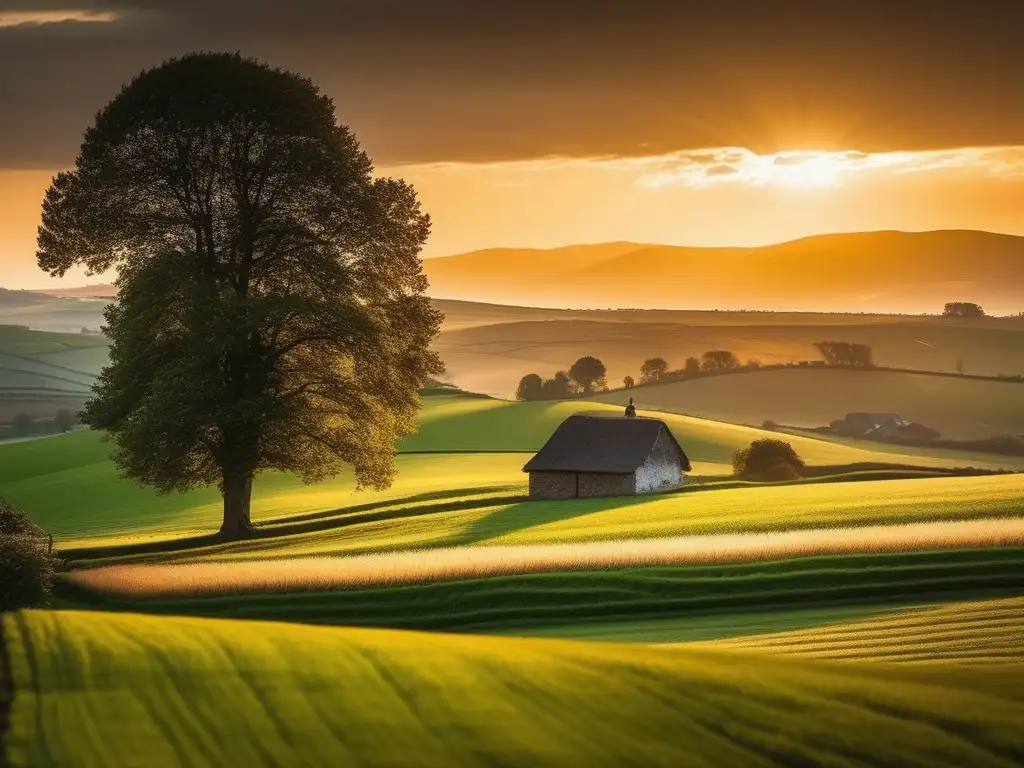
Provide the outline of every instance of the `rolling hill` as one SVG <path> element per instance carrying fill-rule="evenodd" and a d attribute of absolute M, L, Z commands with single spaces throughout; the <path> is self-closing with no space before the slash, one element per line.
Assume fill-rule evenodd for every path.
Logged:
<path fill-rule="evenodd" d="M 1003 767 L 1024 756 L 1024 666 L 965 672 L 952 664 L 915 668 L 865 664 L 851 665 L 725 651 L 315 627 L 287 624 L 62 611 L 7 614 L 2 619 L 14 697 L 0 757 L 15 766 L 291 764 L 295 765 L 508 766 L 563 765 L 617 766 L 744 765 L 846 765 L 854 754 L 858 764 Z"/>
<path fill-rule="evenodd" d="M 493 249 L 424 260 L 431 296 L 500 303 L 582 308 L 617 307 L 912 312 L 939 312 L 946 301 L 978 301 L 995 313 L 1015 313 L 1024 310 L 1024 238 L 984 232 L 952 230 L 914 233 L 891 231 L 822 235 L 758 248 L 712 248 L 616 243 L 550 249 Z"/>
<path fill-rule="evenodd" d="M 895 413 L 938 430 L 945 439 L 969 439 L 1024 433 L 1024 386 L 1021 382 L 974 379 L 890 371 L 861 371 L 845 369 L 793 369 L 754 371 L 646 386 L 594 396 L 595 401 L 623 405 L 631 395 L 638 407 L 658 411 L 685 413 L 710 419 L 759 425 L 768 419 L 789 426 L 819 427 L 854 411 Z"/>
<path fill-rule="evenodd" d="M 641 362 L 652 357 L 664 357 L 672 368 L 681 368 L 686 358 L 719 348 L 733 351 L 742 361 L 756 359 L 767 365 L 820 358 L 812 344 L 828 339 L 871 345 L 877 365 L 898 368 L 954 372 L 959 361 L 969 375 L 1015 375 L 1024 373 L 1024 318 L 986 318 L 968 320 L 931 316 L 861 314 L 640 310 L 599 311 L 543 309 L 481 304 L 448 300 L 435 300 L 435 306 L 446 314 L 446 321 L 434 346 L 447 364 L 447 377 L 465 389 L 506 397 L 512 396 L 520 378 L 530 372 L 547 377 L 585 355 L 597 356 L 607 365 L 609 384 L 615 388 L 627 373 L 638 379 Z"/>

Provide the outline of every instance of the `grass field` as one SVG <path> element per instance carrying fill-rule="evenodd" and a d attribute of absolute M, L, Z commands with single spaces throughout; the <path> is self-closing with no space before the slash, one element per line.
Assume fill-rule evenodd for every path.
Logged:
<path fill-rule="evenodd" d="M 851 765 L 1010 766 L 1024 758 L 1024 666 L 965 674 L 957 667 L 905 668 L 839 664 L 714 651 L 474 637 L 69 612 L 29 612 L 2 617 L 16 694 L 4 748 L 13 766 L 146 765 L 507 765 Z"/>
<path fill-rule="evenodd" d="M 890 661 L 913 662 L 954 661 L 958 663 L 1010 664 L 1024 662 L 1024 597 L 912 608 L 886 615 L 849 623 L 832 623 L 816 628 L 735 638 L 713 643 L 718 648 L 751 651 L 759 651 L 819 658 L 866 661 Z"/>
<path fill-rule="evenodd" d="M 681 633 L 689 620 L 716 616 L 741 627 L 730 634 L 742 635 L 747 612 L 804 609 L 829 610 L 996 596 L 1001 597 L 1024 594 L 1024 548 L 999 548 L 813 557 L 729 564 L 529 573 L 417 584 L 310 591 L 258 591 L 249 584 L 243 592 L 221 596 L 129 598 L 110 596 L 88 587 L 88 578 L 62 582 L 58 607 L 227 618 L 263 619 L 356 626 L 375 626 L 467 632 L 516 630 L 523 634 L 548 633 L 550 627 L 582 626 L 591 622 L 629 622 L 669 619 Z M 685 633 L 675 639 L 689 639 Z"/>
<path fill-rule="evenodd" d="M 771 419 L 780 424 L 809 427 L 825 426 L 853 411 L 900 413 L 904 418 L 930 426 L 949 439 L 966 439 L 1024 433 L 1024 383 L 940 377 L 887 371 L 817 370 L 783 369 L 721 376 L 645 387 L 596 396 L 597 401 L 624 405 L 630 395 L 639 407 L 657 411 L 683 412 L 712 419 L 755 424 Z"/>
<path fill-rule="evenodd" d="M 0 325 L 0 425 L 8 424 L 18 415 L 24 413 L 35 419 L 52 418 L 59 409 L 79 410 L 83 405 L 100 370 L 108 358 L 108 343 L 103 337 L 81 334 L 50 333 Z M 0 431 L 0 438 L 7 436 L 4 431 Z"/>
<path fill-rule="evenodd" d="M 352 477 L 346 474 L 320 485 L 308 486 L 281 474 L 259 478 L 252 512 L 271 538 L 242 545 L 283 555 L 372 550 L 382 547 L 437 546 L 478 542 L 533 543 L 632 536 L 657 536 L 817 525 L 856 524 L 1013 515 L 1021 481 L 1014 476 L 914 480 L 714 490 L 714 505 L 703 493 L 548 503 L 512 500 L 526 492 L 522 466 L 562 419 L 581 408 L 580 403 L 518 403 L 463 397 L 426 397 L 419 433 L 402 442 L 396 485 L 384 493 L 354 492 Z M 163 496 L 122 479 L 108 457 L 110 446 L 93 433 L 83 431 L 42 441 L 0 445 L 0 489 L 10 502 L 23 508 L 63 546 L 77 547 L 200 534 L 215 530 L 220 510 L 215 489 Z M 726 463 L 734 450 L 767 433 L 744 427 L 668 414 L 666 420 L 692 459 L 698 477 L 729 473 Z M 809 463 L 830 465 L 861 461 L 905 461 L 905 456 L 796 436 L 791 441 Z M 951 454 L 914 458 L 914 464 L 948 467 L 968 464 L 993 467 L 1020 464 L 1011 459 L 972 461 L 968 456 Z M 612 406 L 581 404 L 584 408 L 614 410 Z"/>

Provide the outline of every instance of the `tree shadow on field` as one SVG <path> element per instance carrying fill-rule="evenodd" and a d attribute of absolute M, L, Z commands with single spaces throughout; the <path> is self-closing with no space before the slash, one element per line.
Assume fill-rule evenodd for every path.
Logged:
<path fill-rule="evenodd" d="M 661 495 L 648 495 L 556 500 L 522 501 L 495 510 L 473 523 L 456 543 L 461 545 L 478 543 L 530 528 L 618 508 L 644 505 L 658 499 Z"/>

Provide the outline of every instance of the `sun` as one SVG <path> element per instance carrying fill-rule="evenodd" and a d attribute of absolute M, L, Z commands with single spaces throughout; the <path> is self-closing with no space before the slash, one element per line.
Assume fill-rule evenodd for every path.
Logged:
<path fill-rule="evenodd" d="M 765 157 L 764 182 L 784 187 L 805 188 L 822 188 L 837 187 L 841 185 L 841 177 L 844 171 L 849 170 L 849 164 L 843 153 L 835 152 L 808 152 L 781 153 L 777 155 Z"/>

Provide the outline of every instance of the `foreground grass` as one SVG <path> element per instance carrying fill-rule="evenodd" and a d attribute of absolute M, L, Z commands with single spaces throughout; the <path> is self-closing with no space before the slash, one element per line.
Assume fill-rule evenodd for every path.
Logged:
<path fill-rule="evenodd" d="M 290 621 L 310 623 L 458 631 L 522 629 L 587 621 L 629 621 L 651 618 L 693 617 L 718 612 L 738 612 L 749 609 L 827 607 L 925 602 L 931 600 L 1024 594 L 1024 547 L 892 554 L 832 556 L 737 564 L 532 573 L 409 585 L 289 592 L 244 592 L 224 596 L 131 598 L 109 596 L 82 583 L 65 581 L 60 588 L 58 606 L 66 608 Z"/>
<path fill-rule="evenodd" d="M 16 690 L 10 728 L 3 740 L 8 760 L 15 766 L 144 765 L 384 765 L 403 766 L 666 765 L 741 765 L 746 766 L 875 764 L 949 766 L 1010 766 L 1024 759 L 1024 666 L 966 675 L 954 668 L 910 669 L 840 665 L 709 651 L 497 638 L 460 637 L 124 615 L 31 612 L 3 617 Z"/>
<path fill-rule="evenodd" d="M 960 663 L 1000 664 L 1024 662 L 1024 597 L 911 608 L 893 614 L 850 623 L 837 623 L 818 628 L 734 638 L 714 643 L 717 648 L 768 652 L 831 659 L 912 662 L 953 661 Z"/>

